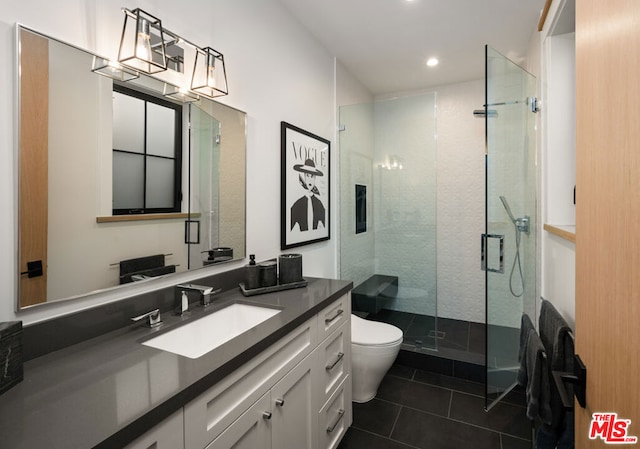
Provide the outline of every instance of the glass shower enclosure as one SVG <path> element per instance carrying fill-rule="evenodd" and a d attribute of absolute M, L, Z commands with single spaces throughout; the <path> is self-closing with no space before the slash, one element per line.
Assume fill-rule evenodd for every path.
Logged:
<path fill-rule="evenodd" d="M 480 205 L 477 215 L 479 242 L 474 276 L 469 270 L 451 271 L 452 275 L 440 277 L 451 281 L 477 279 L 478 286 L 465 304 L 482 309 L 484 295 L 485 323 L 469 322 L 449 315 L 438 318 L 437 173 L 437 92 L 340 107 L 339 111 L 340 201 L 340 273 L 342 279 L 353 281 L 352 301 L 354 312 L 370 319 L 392 323 L 404 331 L 403 349 L 477 364 L 480 372 L 486 368 L 486 409 L 490 408 L 515 386 L 518 369 L 519 334 L 523 313 L 535 318 L 536 290 L 536 248 L 535 77 L 491 48 L 486 47 L 485 107 L 473 113 L 485 117 L 485 172 L 479 167 L 473 179 L 484 178 L 485 209 L 483 230 Z M 452 350 L 451 341 L 457 337 L 452 321 L 462 322 L 469 330 L 464 342 L 470 351 Z M 469 222 L 468 210 L 456 211 L 459 222 Z M 451 253 L 450 242 L 440 241 L 441 254 Z M 455 179 L 459 183 L 471 183 L 472 179 Z M 440 298 L 443 311 L 446 298 Z M 452 180 L 440 179 L 445 184 Z M 470 354 L 472 339 L 474 351 Z"/>

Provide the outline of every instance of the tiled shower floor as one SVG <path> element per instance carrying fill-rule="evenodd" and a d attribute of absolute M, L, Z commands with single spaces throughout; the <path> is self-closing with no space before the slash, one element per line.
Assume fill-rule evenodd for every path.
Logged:
<path fill-rule="evenodd" d="M 436 354 L 441 357 L 484 365 L 485 361 L 485 323 L 480 323 L 444 318 L 437 318 L 437 320 L 432 316 L 419 315 L 411 313 L 382 309 L 379 313 L 366 315 L 367 319 L 389 323 L 398 327 L 403 331 L 404 337 L 403 349 L 423 352 L 429 354 Z"/>

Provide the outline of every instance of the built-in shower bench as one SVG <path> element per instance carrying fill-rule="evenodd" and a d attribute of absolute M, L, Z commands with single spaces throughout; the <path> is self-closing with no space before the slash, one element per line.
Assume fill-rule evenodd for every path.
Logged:
<path fill-rule="evenodd" d="M 383 305 L 390 299 L 395 298 L 398 286 L 398 277 L 394 276 L 378 274 L 374 274 L 352 290 L 352 307 L 354 311 L 372 313 L 377 313 L 381 310 Z"/>

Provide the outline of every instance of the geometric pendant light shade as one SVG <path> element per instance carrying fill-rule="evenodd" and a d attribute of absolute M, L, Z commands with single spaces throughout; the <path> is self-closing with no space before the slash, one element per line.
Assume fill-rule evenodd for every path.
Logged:
<path fill-rule="evenodd" d="M 196 54 L 194 67 L 191 84 L 191 90 L 205 96 L 212 98 L 227 95 L 228 91 L 226 72 L 223 55 L 210 47 L 204 48 L 196 48 Z"/>
<path fill-rule="evenodd" d="M 118 56 L 118 61 L 122 64 L 146 73 L 157 73 L 167 69 L 167 60 L 165 48 L 165 39 L 161 21 L 157 18 L 138 8 L 131 11 L 124 8 L 125 17 Z"/>

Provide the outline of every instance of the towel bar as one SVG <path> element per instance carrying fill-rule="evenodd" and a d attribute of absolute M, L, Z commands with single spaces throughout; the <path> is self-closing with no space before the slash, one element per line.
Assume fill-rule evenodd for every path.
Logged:
<path fill-rule="evenodd" d="M 115 262 L 117 263 L 112 263 L 108 265 L 112 267 L 116 266 L 119 266 L 121 262 Z M 168 253 L 166 254 L 162 254 L 166 257 L 171 256 L 173 256 L 173 253 Z"/>
<path fill-rule="evenodd" d="M 574 394 L 582 408 L 586 408 L 586 377 L 587 373 L 586 368 L 579 355 L 575 354 L 574 357 L 574 373 L 557 371 L 553 370 L 552 373 L 557 390 L 561 398 L 563 406 L 566 410 L 574 410 L 573 398 L 570 398 L 565 386 L 564 381 L 574 385 Z"/>

